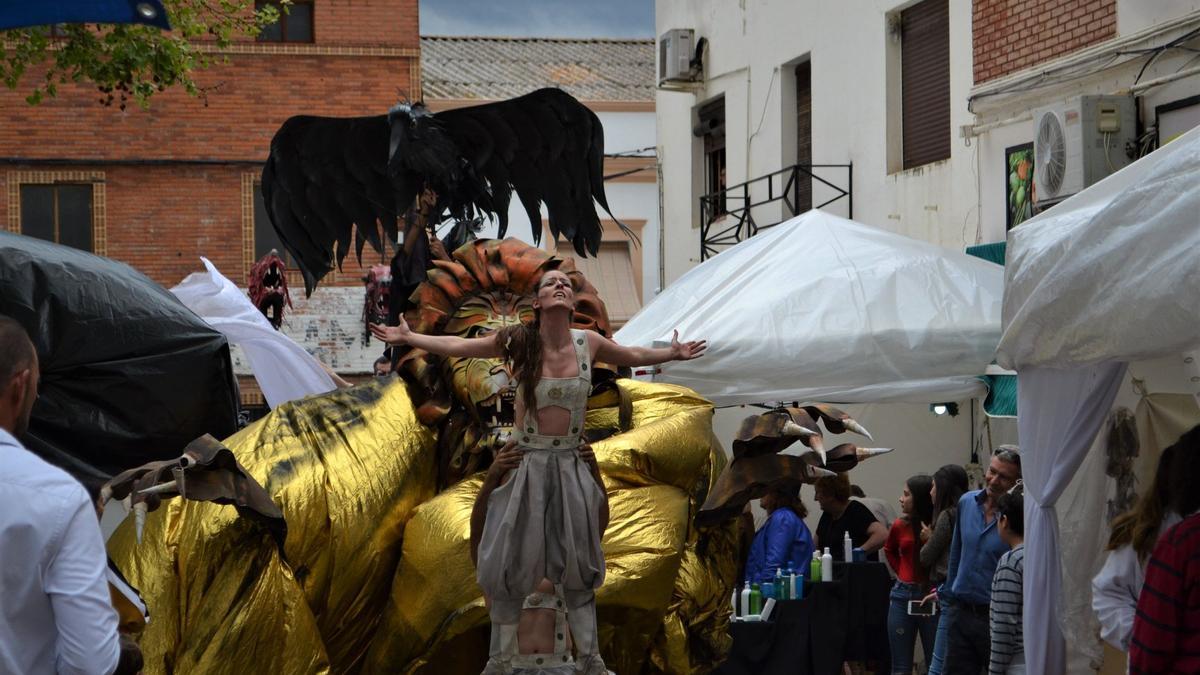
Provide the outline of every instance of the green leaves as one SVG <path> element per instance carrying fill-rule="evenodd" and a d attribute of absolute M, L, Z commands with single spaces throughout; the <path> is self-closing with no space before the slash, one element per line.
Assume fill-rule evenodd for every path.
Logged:
<path fill-rule="evenodd" d="M 131 99 L 145 109 L 153 95 L 170 87 L 181 86 L 191 95 L 204 97 L 205 92 L 192 77 L 193 71 L 212 65 L 213 53 L 229 47 L 237 38 L 257 36 L 262 28 L 279 20 L 279 6 L 266 5 L 256 11 L 253 0 L 166 0 L 164 4 L 174 30 L 168 32 L 142 25 L 95 25 L 63 24 L 53 28 L 46 26 L 0 31 L 3 50 L 0 60 L 0 79 L 10 90 L 29 88 L 26 100 L 32 106 L 57 95 L 59 84 L 91 82 L 99 91 L 98 102 L 103 105 L 119 105 L 123 111 Z M 43 66 L 47 69 L 40 80 L 28 81 L 29 70 Z M 291 0 L 282 0 L 278 3 L 285 11 Z"/>

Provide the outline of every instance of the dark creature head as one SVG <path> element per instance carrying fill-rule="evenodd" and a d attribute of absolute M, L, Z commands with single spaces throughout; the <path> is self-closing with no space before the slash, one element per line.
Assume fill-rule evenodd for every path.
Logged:
<path fill-rule="evenodd" d="M 365 285 L 365 297 L 363 315 L 365 335 L 365 340 L 369 339 L 369 324 L 373 323 L 383 325 L 389 324 L 389 311 L 392 288 L 392 275 L 390 267 L 386 265 L 373 265 L 362 279 Z"/>
<path fill-rule="evenodd" d="M 279 329 L 282 323 L 285 302 L 289 309 L 292 305 L 287 287 L 286 274 L 286 265 L 276 250 L 272 249 L 257 262 L 251 269 L 249 277 L 249 295 L 253 303 L 264 315 L 275 329 Z"/>

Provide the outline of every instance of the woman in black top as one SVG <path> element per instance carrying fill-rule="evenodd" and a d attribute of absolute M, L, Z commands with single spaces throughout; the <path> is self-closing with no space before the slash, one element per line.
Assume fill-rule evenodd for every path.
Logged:
<path fill-rule="evenodd" d="M 815 498 L 823 512 L 817 527 L 817 545 L 819 552 L 828 547 L 834 561 L 844 561 L 843 544 L 844 535 L 848 532 L 853 546 L 862 549 L 867 555 L 867 560 L 878 561 L 878 552 L 887 539 L 887 527 L 879 522 L 866 506 L 850 499 L 850 485 L 848 477 L 844 475 L 821 478 L 815 483 Z"/>

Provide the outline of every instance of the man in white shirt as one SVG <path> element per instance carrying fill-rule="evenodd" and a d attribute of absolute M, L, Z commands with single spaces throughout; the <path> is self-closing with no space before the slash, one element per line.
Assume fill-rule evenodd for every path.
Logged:
<path fill-rule="evenodd" d="M 106 554 L 96 512 L 84 488 L 72 477 L 27 451 L 16 438 L 26 432 L 37 391 L 39 368 L 36 352 L 22 326 L 10 318 L 0 315 L 0 468 L 0 605 L 0 673 L 27 675 L 62 673 L 108 675 L 116 671 L 121 654 L 116 618 L 106 580 Z"/>

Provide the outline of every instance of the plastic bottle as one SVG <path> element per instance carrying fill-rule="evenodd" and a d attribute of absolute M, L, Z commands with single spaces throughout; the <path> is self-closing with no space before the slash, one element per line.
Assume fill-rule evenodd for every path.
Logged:
<path fill-rule="evenodd" d="M 745 617 L 751 613 L 750 608 L 751 586 L 748 582 L 742 588 L 740 595 L 740 610 L 739 614 L 741 617 Z"/>
<path fill-rule="evenodd" d="M 810 564 L 809 578 L 814 582 L 822 581 L 822 561 L 820 556 L 817 551 L 814 551 Z"/>
<path fill-rule="evenodd" d="M 782 568 L 777 568 L 776 571 L 774 586 L 776 589 L 776 600 L 784 600 L 789 599 L 788 596 L 786 583 L 786 578 L 784 577 Z"/>
<path fill-rule="evenodd" d="M 756 615 L 761 614 L 762 602 L 762 598 L 759 584 L 752 584 L 749 598 L 750 606 L 750 614 Z"/>
<path fill-rule="evenodd" d="M 825 582 L 829 582 L 833 580 L 833 561 L 829 547 L 825 547 L 824 553 L 821 557 L 821 579 Z"/>
<path fill-rule="evenodd" d="M 801 598 L 797 593 L 797 575 L 796 570 L 789 568 L 788 573 L 789 578 L 788 583 L 788 598 L 793 600 Z M 801 575 L 800 580 L 800 587 L 802 591 L 803 578 Z"/>
<path fill-rule="evenodd" d="M 732 610 L 732 617 L 736 618 L 740 616 L 740 598 L 741 592 L 736 586 L 733 591 L 731 600 Z"/>
<path fill-rule="evenodd" d="M 844 553 L 843 561 L 847 563 L 853 562 L 853 546 L 852 541 L 848 532 L 845 531 L 843 541 L 843 555 Z"/>

